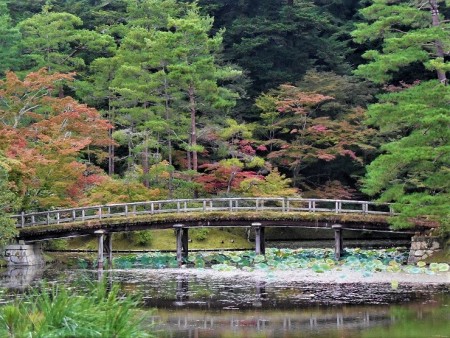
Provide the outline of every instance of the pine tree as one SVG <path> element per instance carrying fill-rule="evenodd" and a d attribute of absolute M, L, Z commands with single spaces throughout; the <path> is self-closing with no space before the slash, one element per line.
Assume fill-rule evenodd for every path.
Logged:
<path fill-rule="evenodd" d="M 394 208 L 401 214 L 392 221 L 396 227 L 405 227 L 412 223 L 420 222 L 420 218 L 440 223 L 444 229 L 450 225 L 450 214 L 448 204 L 450 197 L 450 116 L 448 112 L 448 101 L 450 94 L 446 73 L 450 65 L 446 59 L 450 42 L 448 34 L 449 23 L 446 17 L 440 14 L 437 0 L 407 2 L 399 1 L 374 0 L 372 5 L 361 11 L 368 22 L 359 25 L 353 35 L 358 42 L 376 40 L 380 42 L 382 49 L 367 51 L 364 56 L 370 61 L 358 68 L 357 74 L 376 82 L 386 84 L 387 93 L 380 96 L 378 103 L 368 107 L 369 123 L 378 127 L 385 138 L 385 143 L 382 147 L 383 153 L 368 166 L 365 181 L 365 192 L 386 202 L 395 202 Z M 422 67 L 422 73 L 412 75 L 417 79 L 427 79 L 433 77 L 432 70 L 437 80 L 407 82 L 404 77 L 405 71 L 413 65 Z"/>
<path fill-rule="evenodd" d="M 20 41 L 21 37 L 20 31 L 15 27 L 13 27 L 7 6 L 5 0 L 1 0 L 0 3 L 0 69 L 0 75 L 2 75 L 8 70 L 17 70 L 20 65 L 20 55 L 18 45 Z"/>
<path fill-rule="evenodd" d="M 76 16 L 68 13 L 60 13 L 50 12 L 45 6 L 43 12 L 35 15 L 23 21 L 18 25 L 22 34 L 21 49 L 27 64 L 23 65 L 25 70 L 35 70 L 45 67 L 52 72 L 67 72 L 84 70 L 87 63 L 91 62 L 95 54 L 97 57 L 110 55 L 115 50 L 115 43 L 111 36 L 84 29 L 79 29 L 82 25 L 82 20 Z"/>

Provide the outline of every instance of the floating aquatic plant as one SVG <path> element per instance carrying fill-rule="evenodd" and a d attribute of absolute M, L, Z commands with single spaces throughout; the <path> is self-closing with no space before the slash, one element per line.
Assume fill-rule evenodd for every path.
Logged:
<path fill-rule="evenodd" d="M 279 249 L 271 248 L 266 250 L 266 255 L 257 255 L 252 251 L 226 252 L 190 252 L 184 262 L 188 267 L 203 268 L 211 268 L 217 271 L 233 271 L 237 270 L 248 271 L 264 271 L 269 272 L 279 270 L 287 270 L 310 269 L 316 273 L 322 273 L 335 269 L 339 270 L 344 267 L 359 271 L 366 277 L 370 277 L 373 273 L 382 271 L 391 272 L 405 272 L 414 274 L 425 273 L 431 274 L 449 271 L 449 265 L 445 263 L 431 263 L 428 268 L 424 262 L 420 262 L 415 265 L 406 265 L 408 253 L 402 250 L 394 249 L 363 250 L 358 248 L 345 250 L 340 261 L 334 260 L 334 253 L 332 249 Z M 158 269 L 179 267 L 174 253 L 153 252 L 140 255 L 131 255 L 114 258 L 114 265 L 118 268 L 143 268 Z"/>

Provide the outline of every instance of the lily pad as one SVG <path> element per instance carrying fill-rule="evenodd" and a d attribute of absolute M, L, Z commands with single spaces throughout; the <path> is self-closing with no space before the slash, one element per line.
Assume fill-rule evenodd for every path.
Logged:
<path fill-rule="evenodd" d="M 450 264 L 444 263 L 439 263 L 438 266 L 438 271 L 443 272 L 449 271 L 450 266 L 448 265 Z"/>

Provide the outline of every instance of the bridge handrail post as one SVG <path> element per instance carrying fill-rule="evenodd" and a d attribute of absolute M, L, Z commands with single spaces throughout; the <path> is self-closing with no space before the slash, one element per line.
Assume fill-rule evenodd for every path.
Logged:
<path fill-rule="evenodd" d="M 395 214 L 393 206 L 390 204 L 389 205 L 389 213 L 391 216 Z"/>
<path fill-rule="evenodd" d="M 99 205 L 98 210 L 99 219 L 102 219 L 102 206 L 100 206 Z"/>
<path fill-rule="evenodd" d="M 151 202 L 150 204 L 150 208 L 151 214 L 154 214 L 155 213 L 154 202 Z"/>
<path fill-rule="evenodd" d="M 336 214 L 340 213 L 342 205 L 342 202 L 337 200 L 335 202 L 335 212 Z"/>
<path fill-rule="evenodd" d="M 25 214 L 23 210 L 21 213 L 21 227 L 23 228 L 25 225 Z"/>
<path fill-rule="evenodd" d="M 50 213 L 48 212 L 46 216 L 47 216 L 46 218 L 46 222 L 48 226 L 50 223 Z"/>
<path fill-rule="evenodd" d="M 362 205 L 362 210 L 363 214 L 367 214 L 368 212 L 368 204 L 367 202 L 363 202 Z"/>
<path fill-rule="evenodd" d="M 232 203 L 233 205 L 233 201 L 231 198 L 229 201 L 229 212 L 232 212 L 233 210 L 233 206 Z"/>
<path fill-rule="evenodd" d="M 74 222 L 76 219 L 76 211 L 74 208 L 72 211 L 72 218 Z"/>
<path fill-rule="evenodd" d="M 82 221 L 85 221 L 85 209 L 84 207 L 81 211 L 82 215 L 81 213 Z"/>
<path fill-rule="evenodd" d="M 125 217 L 129 218 L 128 217 L 128 204 L 125 204 L 124 206 L 125 208 L 124 209 Z"/>

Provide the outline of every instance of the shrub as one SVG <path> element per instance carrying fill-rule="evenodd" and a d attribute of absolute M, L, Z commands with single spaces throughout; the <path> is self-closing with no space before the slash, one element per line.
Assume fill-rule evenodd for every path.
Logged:
<path fill-rule="evenodd" d="M 132 235 L 132 239 L 133 243 L 139 246 L 145 246 L 150 245 L 153 238 L 152 232 L 150 231 L 134 231 Z"/>
<path fill-rule="evenodd" d="M 209 233 L 209 229 L 205 228 L 201 228 L 199 229 L 192 229 L 191 232 L 193 238 L 199 241 L 203 241 L 206 240 L 207 236 Z"/>

